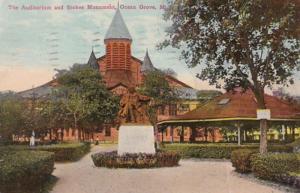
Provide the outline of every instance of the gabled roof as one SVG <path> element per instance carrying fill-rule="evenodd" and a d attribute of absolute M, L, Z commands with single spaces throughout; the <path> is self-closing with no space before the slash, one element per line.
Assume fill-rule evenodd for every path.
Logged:
<path fill-rule="evenodd" d="M 54 78 L 54 80 L 51 80 L 51 81 L 39 86 L 28 90 L 22 91 L 17 93 L 17 96 L 24 98 L 34 98 L 32 97 L 39 98 L 45 98 L 49 96 L 52 92 L 53 88 L 57 86 L 57 82 Z"/>
<path fill-rule="evenodd" d="M 232 120 L 256 120 L 257 116 L 257 110 L 258 106 L 253 93 L 250 89 L 245 92 L 239 91 L 231 91 L 224 94 L 214 99 L 200 107 L 187 113 L 168 120 L 161 121 L 161 123 L 166 122 L 198 122 L 209 121 Z M 295 107 L 284 101 L 272 96 L 266 94 L 265 99 L 267 108 L 271 110 L 271 120 L 300 120 L 300 111 Z"/>
<path fill-rule="evenodd" d="M 95 69 L 99 69 L 99 65 L 98 65 L 96 56 L 95 55 L 93 49 L 92 51 L 89 58 L 87 65 L 90 67 Z"/>
<path fill-rule="evenodd" d="M 120 8 L 118 8 L 115 14 L 107 32 L 105 36 L 104 40 L 111 39 L 125 39 L 132 40 L 132 38 L 126 25 L 119 9 Z"/>
<path fill-rule="evenodd" d="M 127 88 L 134 87 L 136 86 L 135 83 L 134 77 L 133 77 L 131 72 L 130 71 L 118 70 L 108 70 L 105 74 L 104 79 L 106 83 L 106 85 L 109 89 L 114 88 L 121 83 Z"/>
<path fill-rule="evenodd" d="M 147 49 L 142 65 L 141 66 L 141 72 L 145 72 L 155 70 L 155 68 L 149 56 L 148 51 Z"/>

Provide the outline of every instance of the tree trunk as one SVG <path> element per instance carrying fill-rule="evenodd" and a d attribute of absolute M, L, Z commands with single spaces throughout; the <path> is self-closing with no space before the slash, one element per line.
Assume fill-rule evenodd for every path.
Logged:
<path fill-rule="evenodd" d="M 267 153 L 267 120 L 263 119 L 264 120 L 260 120 L 260 153 L 262 154 Z"/>
<path fill-rule="evenodd" d="M 205 127 L 204 130 L 205 142 L 207 142 L 208 134 L 207 127 Z"/>
<path fill-rule="evenodd" d="M 261 120 L 260 121 L 260 153 L 262 154 L 267 153 L 267 120 L 263 119 Z M 260 109 L 267 109 L 266 107 L 264 95 L 264 88 L 258 88 L 258 86 L 256 90 L 253 90 L 254 93 L 257 101 L 258 107 Z"/>

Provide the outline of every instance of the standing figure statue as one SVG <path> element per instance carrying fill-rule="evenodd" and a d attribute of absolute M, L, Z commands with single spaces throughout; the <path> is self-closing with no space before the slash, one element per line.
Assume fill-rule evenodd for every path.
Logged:
<path fill-rule="evenodd" d="M 150 98 L 146 96 L 136 93 L 135 89 L 133 88 L 129 88 L 127 93 L 122 96 L 120 103 L 120 110 L 118 114 L 119 115 L 120 123 L 149 123 L 149 119 L 147 115 L 147 108 L 150 101 Z"/>

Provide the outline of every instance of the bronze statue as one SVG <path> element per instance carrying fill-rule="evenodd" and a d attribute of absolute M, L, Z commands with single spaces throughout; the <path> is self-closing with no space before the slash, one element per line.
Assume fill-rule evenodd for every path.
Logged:
<path fill-rule="evenodd" d="M 120 124 L 125 123 L 149 123 L 149 119 L 147 113 L 147 108 L 150 101 L 150 98 L 146 96 L 136 93 L 135 89 L 133 88 L 129 88 L 127 93 L 122 96 L 120 103 L 120 110 L 118 114 L 119 116 L 119 120 Z"/>

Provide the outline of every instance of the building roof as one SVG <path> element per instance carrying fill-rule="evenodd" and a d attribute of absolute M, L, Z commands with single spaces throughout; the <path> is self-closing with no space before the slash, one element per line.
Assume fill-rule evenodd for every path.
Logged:
<path fill-rule="evenodd" d="M 132 38 L 126 25 L 119 9 L 120 8 L 118 8 L 115 14 L 107 32 L 105 36 L 104 40 L 111 39 L 125 39 L 132 40 Z"/>
<path fill-rule="evenodd" d="M 17 93 L 17 96 L 24 98 L 34 98 L 32 97 L 39 98 L 44 98 L 49 96 L 52 92 L 53 87 L 55 87 L 57 85 L 56 80 L 53 80 L 49 82 L 42 85 L 28 90 L 22 91 Z"/>
<path fill-rule="evenodd" d="M 197 94 L 200 91 L 192 88 L 180 87 L 178 88 L 176 88 L 176 90 L 178 94 L 180 99 L 192 100 L 196 100 L 198 99 Z"/>
<path fill-rule="evenodd" d="M 109 89 L 113 88 L 121 83 L 128 88 L 130 87 L 134 87 L 136 86 L 135 83 L 136 82 L 133 77 L 131 71 L 119 70 L 108 70 L 105 74 L 104 79 L 106 83 L 106 85 Z"/>
<path fill-rule="evenodd" d="M 90 55 L 89 59 L 87 63 L 88 66 L 93 68 L 94 69 L 99 69 L 99 67 L 96 56 L 95 55 L 93 49 Z"/>
<path fill-rule="evenodd" d="M 166 75 L 165 78 L 166 76 L 167 81 L 173 81 L 179 85 L 181 86 L 179 87 L 191 88 L 192 88 L 192 87 L 181 81 L 174 77 L 170 75 Z"/>
<path fill-rule="evenodd" d="M 169 120 L 160 121 L 161 123 L 168 122 L 196 122 L 211 121 L 234 120 L 256 120 L 257 116 L 257 104 L 256 100 L 252 91 L 248 90 L 246 92 L 238 91 L 231 91 L 221 95 L 212 100 L 208 102 L 202 106 L 183 115 L 178 116 Z M 267 108 L 271 110 L 271 120 L 300 120 L 300 110 L 286 102 L 279 99 L 273 96 L 265 95 L 265 99 Z"/>
<path fill-rule="evenodd" d="M 141 66 L 141 72 L 143 72 L 155 70 L 155 68 L 149 56 L 148 51 L 147 49 L 142 65 Z"/>

